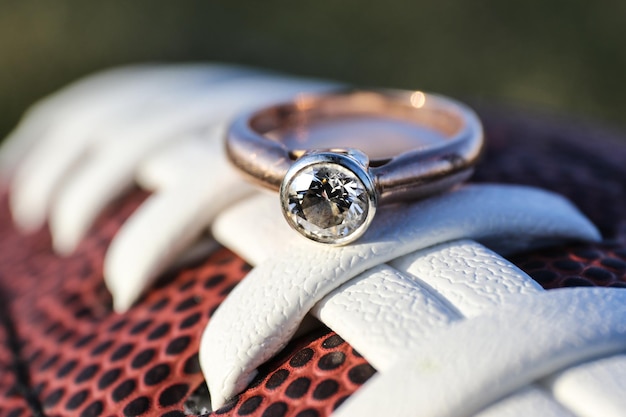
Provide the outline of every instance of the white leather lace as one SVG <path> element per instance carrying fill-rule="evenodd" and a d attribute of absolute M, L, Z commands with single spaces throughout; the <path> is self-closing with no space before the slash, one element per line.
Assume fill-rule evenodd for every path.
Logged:
<path fill-rule="evenodd" d="M 101 209 L 135 182 L 154 192 L 124 225 L 105 254 L 105 278 L 118 311 L 125 311 L 163 270 L 188 250 L 211 225 L 214 237 L 256 266 L 215 313 L 203 337 L 199 353 L 215 407 L 244 389 L 260 365 L 281 349 L 295 333 L 306 314 L 312 314 L 353 345 L 380 372 L 338 409 L 337 415 L 508 416 L 623 416 L 626 400 L 626 332 L 626 291 L 617 289 L 578 289 L 547 292 L 500 255 L 559 240 L 598 240 L 597 230 L 569 202 L 554 194 L 531 188 L 493 185 L 461 187 L 453 192 L 401 208 L 383 210 L 361 242 L 342 248 L 328 248 L 306 241 L 288 230 L 280 214 L 276 195 L 255 192 L 226 163 L 220 144 L 224 126 L 236 112 L 291 96 L 299 91 L 331 88 L 332 83 L 281 77 L 229 66 L 138 67 L 114 70 L 84 80 L 34 106 L 0 152 L 3 176 L 12 178 L 11 201 L 15 220 L 23 229 L 34 229 L 49 220 L 56 250 L 71 253 Z"/>
<path fill-rule="evenodd" d="M 545 293 L 531 278 L 497 254 L 466 238 L 478 239 L 501 251 L 511 252 L 556 239 L 598 239 L 596 230 L 573 206 L 554 194 L 524 187 L 473 185 L 385 214 L 362 243 L 343 248 L 328 248 L 303 240 L 285 227 L 274 196 L 262 195 L 240 203 L 219 215 L 214 224 L 214 235 L 256 266 L 217 311 L 205 332 L 201 346 L 201 361 L 215 404 L 241 391 L 255 374 L 255 368 L 282 348 L 308 311 L 348 341 L 380 372 L 337 411 L 341 415 L 422 415 L 435 416 L 492 415 L 619 415 L 624 391 L 619 388 L 589 398 L 595 386 L 621 386 L 619 373 L 612 372 L 616 362 L 626 364 L 626 356 L 615 356 L 610 363 L 592 361 L 582 365 L 578 363 L 624 351 L 622 291 L 562 290 Z M 579 395 L 557 395 L 557 387 L 574 373 L 578 375 L 569 392 L 577 392 L 591 401 L 588 405 Z M 614 414 L 587 412 L 599 402 L 613 405 Z M 420 397 L 415 390 L 433 388 Z M 600 366 L 604 371 L 590 371 Z"/>

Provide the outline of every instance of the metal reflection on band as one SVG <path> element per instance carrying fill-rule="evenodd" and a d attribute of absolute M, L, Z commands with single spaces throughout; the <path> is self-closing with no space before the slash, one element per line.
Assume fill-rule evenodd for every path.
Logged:
<path fill-rule="evenodd" d="M 482 127 L 476 114 L 465 105 L 444 97 L 416 91 L 386 91 L 354 91 L 342 93 L 318 95 L 304 95 L 291 102 L 268 107 L 239 117 L 230 127 L 227 137 L 226 149 L 231 162 L 250 178 L 263 186 L 279 191 L 285 217 L 291 226 L 305 236 L 322 243 L 343 244 L 354 241 L 365 232 L 378 206 L 385 203 L 421 198 L 447 189 L 469 177 L 478 158 L 483 144 Z M 305 137 L 317 125 L 335 121 L 382 118 L 409 124 L 417 129 L 435 132 L 443 140 L 425 145 L 412 145 L 392 157 L 370 158 L 360 150 L 357 136 L 353 145 L 348 147 L 321 149 L 305 142 L 303 147 L 290 149 L 285 142 L 288 136 Z"/>

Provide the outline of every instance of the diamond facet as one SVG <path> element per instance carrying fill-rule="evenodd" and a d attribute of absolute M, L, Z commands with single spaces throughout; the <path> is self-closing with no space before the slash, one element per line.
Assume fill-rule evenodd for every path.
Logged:
<path fill-rule="evenodd" d="M 297 172 L 284 184 L 286 203 L 284 207 L 286 216 L 291 225 L 306 236 L 320 242 L 329 243 L 336 243 L 356 232 L 362 233 L 364 224 L 368 221 L 368 216 L 370 209 L 370 192 L 363 182 L 354 172 L 339 164 L 331 162 L 322 162 L 306 166 Z"/>

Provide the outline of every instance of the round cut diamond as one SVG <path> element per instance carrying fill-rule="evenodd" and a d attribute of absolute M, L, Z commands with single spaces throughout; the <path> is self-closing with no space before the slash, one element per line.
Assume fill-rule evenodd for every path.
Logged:
<path fill-rule="evenodd" d="M 299 230 L 306 235 L 322 242 L 334 242 L 350 235 L 359 229 L 367 220 L 369 208 L 369 197 L 367 189 L 355 173 L 337 164 L 329 163 L 322 163 L 308 166 L 296 173 L 287 185 L 287 195 L 288 201 L 286 214 L 289 221 Z"/>

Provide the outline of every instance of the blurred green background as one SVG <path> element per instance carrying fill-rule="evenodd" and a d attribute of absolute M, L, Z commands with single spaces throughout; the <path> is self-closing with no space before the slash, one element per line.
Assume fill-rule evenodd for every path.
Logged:
<path fill-rule="evenodd" d="M 376 2 L 359 0 L 300 2 L 290 1 L 243 2 L 237 1 L 179 1 L 153 0 L 88 2 L 76 0 L 39 1 L 31 0 L 0 0 L 0 133 L 3 138 L 29 104 L 78 77 L 106 67 L 141 61 L 226 61 L 265 67 L 297 74 L 333 78 L 359 84 L 423 89 L 461 97 L 519 103 L 603 121 L 623 128 L 626 124 L 626 1 L 513 1 L 491 0 L 455 1 L 441 0 L 428 2 L 389 0 Z"/>

